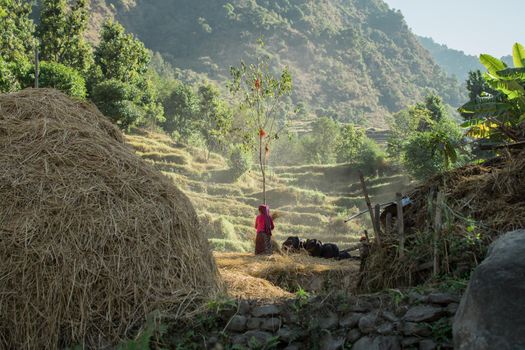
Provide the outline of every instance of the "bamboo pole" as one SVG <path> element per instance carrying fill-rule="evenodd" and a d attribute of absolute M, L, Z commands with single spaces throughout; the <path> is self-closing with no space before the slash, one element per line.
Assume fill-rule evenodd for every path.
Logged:
<path fill-rule="evenodd" d="M 397 211 L 397 227 L 399 238 L 399 256 L 400 258 L 404 258 L 405 243 L 404 226 L 404 218 L 402 200 L 402 194 L 400 193 L 396 193 Z"/>
<path fill-rule="evenodd" d="M 380 237 L 375 224 L 374 214 L 373 210 L 368 193 L 364 177 L 361 171 L 359 171 L 359 176 L 363 192 L 368 209 L 371 219 L 376 239 L 379 245 L 381 245 Z"/>
<path fill-rule="evenodd" d="M 391 233 L 392 225 L 392 215 L 389 211 L 386 215 L 385 230 L 385 235 L 389 235 Z"/>

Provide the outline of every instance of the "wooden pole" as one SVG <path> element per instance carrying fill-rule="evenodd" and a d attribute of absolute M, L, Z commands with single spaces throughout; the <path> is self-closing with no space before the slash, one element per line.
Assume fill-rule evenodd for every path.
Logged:
<path fill-rule="evenodd" d="M 361 171 L 359 171 L 359 176 L 364 196 L 370 215 L 376 238 L 379 245 L 381 244 L 379 234 L 377 231 L 377 228 L 375 224 L 374 214 L 373 210 L 368 194 L 364 177 Z"/>
<path fill-rule="evenodd" d="M 439 250 L 438 248 L 442 224 L 442 210 L 444 197 L 443 192 L 438 192 L 436 202 L 436 209 L 434 226 L 433 243 L 433 275 L 436 276 L 440 273 Z"/>
<path fill-rule="evenodd" d="M 375 223 L 377 234 L 377 239 L 379 243 L 380 241 L 380 237 L 379 237 L 381 230 L 380 211 L 380 204 L 376 204 L 374 208 L 375 209 L 374 213 Z"/>
<path fill-rule="evenodd" d="M 405 234 L 404 236 L 404 218 L 402 200 L 402 194 L 400 193 L 396 193 L 397 211 L 397 227 L 399 238 L 399 257 L 404 259 Z"/>
<path fill-rule="evenodd" d="M 34 88 L 39 88 L 39 52 L 38 45 L 35 45 L 35 75 Z"/>

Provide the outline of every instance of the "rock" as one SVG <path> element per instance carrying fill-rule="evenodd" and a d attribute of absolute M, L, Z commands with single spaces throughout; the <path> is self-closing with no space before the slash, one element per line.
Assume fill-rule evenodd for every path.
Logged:
<path fill-rule="evenodd" d="M 268 317 L 277 315 L 280 313 L 280 309 L 275 305 L 266 305 L 262 306 L 259 306 L 252 309 L 252 315 L 255 317 Z"/>
<path fill-rule="evenodd" d="M 399 321 L 399 318 L 393 313 L 389 311 L 383 311 L 382 313 L 382 317 L 386 320 L 394 323 Z"/>
<path fill-rule="evenodd" d="M 360 337 L 361 339 L 361 333 L 358 329 L 354 328 L 355 329 L 350 330 L 347 335 L 347 341 L 351 343 L 355 343 Z"/>
<path fill-rule="evenodd" d="M 282 313 L 282 317 L 283 323 L 288 324 L 294 325 L 300 323 L 300 319 L 299 315 L 295 312 L 287 312 L 283 314 Z"/>
<path fill-rule="evenodd" d="M 414 291 L 412 291 L 408 293 L 408 295 L 409 303 L 411 304 L 424 302 L 425 301 L 425 297 L 419 293 Z"/>
<path fill-rule="evenodd" d="M 355 304 L 351 305 L 350 304 L 349 311 L 350 311 L 358 313 L 363 313 L 368 312 L 373 309 L 373 305 L 370 303 L 366 301 L 357 301 Z"/>
<path fill-rule="evenodd" d="M 406 337 L 401 340 L 401 345 L 403 349 L 410 347 L 416 346 L 420 341 L 420 338 L 414 337 Z"/>
<path fill-rule="evenodd" d="M 320 349 L 323 350 L 342 350 L 344 345 L 345 339 L 344 337 L 336 337 L 328 333 L 322 336 L 320 340 Z"/>
<path fill-rule="evenodd" d="M 230 321 L 227 326 L 226 328 L 228 331 L 237 332 L 242 332 L 246 331 L 247 318 L 244 316 L 239 315 L 235 315 Z"/>
<path fill-rule="evenodd" d="M 330 311 L 326 316 L 320 318 L 318 322 L 319 322 L 319 327 L 322 329 L 333 329 L 337 327 L 339 323 L 339 318 L 337 314 L 333 312 Z"/>
<path fill-rule="evenodd" d="M 259 329 L 264 321 L 266 319 L 260 318 L 249 318 L 246 325 L 247 327 L 247 329 L 252 330 Z"/>
<path fill-rule="evenodd" d="M 429 295 L 428 296 L 426 300 L 429 303 L 443 305 L 445 306 L 451 303 L 455 303 L 459 302 L 459 298 L 456 296 L 451 294 L 445 293 L 433 293 Z"/>
<path fill-rule="evenodd" d="M 436 320 L 440 318 L 446 314 L 444 308 L 427 305 L 419 305 L 410 308 L 407 312 L 403 318 L 405 321 L 414 322 L 431 322 Z"/>
<path fill-rule="evenodd" d="M 382 335 L 389 335 L 393 333 L 394 328 L 392 323 L 388 322 L 387 322 L 385 323 L 384 323 L 377 328 L 377 333 L 381 334 Z"/>
<path fill-rule="evenodd" d="M 360 339 L 353 345 L 352 350 L 401 350 L 400 343 L 398 337 L 392 336 L 380 336 L 373 338 L 369 336 Z"/>
<path fill-rule="evenodd" d="M 454 348 L 459 350 L 474 349 L 481 350 L 496 349 L 500 350 L 515 349 L 525 349 L 525 257 L 525 230 L 518 230 L 504 235 L 494 242 L 490 247 L 486 258 L 473 272 L 466 291 L 463 296 L 456 314 L 453 327 Z"/>
<path fill-rule="evenodd" d="M 296 336 L 292 330 L 288 327 L 283 327 L 278 330 L 277 335 L 279 338 L 281 340 L 286 343 L 289 343 L 296 339 Z"/>
<path fill-rule="evenodd" d="M 281 327 L 281 320 L 277 318 L 269 318 L 264 321 L 261 326 L 261 329 L 264 330 L 275 332 L 276 331 Z"/>
<path fill-rule="evenodd" d="M 263 346 L 267 344 L 273 337 L 272 333 L 261 331 L 255 330 L 251 330 L 243 334 L 244 338 L 246 342 L 250 343 L 254 340 L 259 346 Z"/>
<path fill-rule="evenodd" d="M 405 322 L 401 325 L 400 330 L 404 335 L 409 336 L 430 336 L 432 332 L 428 324 L 421 323 Z"/>
<path fill-rule="evenodd" d="M 373 312 L 367 314 L 360 318 L 358 325 L 359 329 L 362 333 L 367 334 L 372 332 L 375 331 L 375 327 L 378 321 L 378 317 L 377 313 Z"/>
<path fill-rule="evenodd" d="M 363 314 L 357 313 L 349 313 L 341 318 L 339 322 L 340 327 L 347 328 L 352 328 L 358 325 L 358 323 L 361 317 L 363 317 Z"/>
<path fill-rule="evenodd" d="M 455 315 L 459 307 L 459 304 L 457 303 L 451 303 L 446 307 L 446 311 L 448 315 L 453 316 Z"/>
<path fill-rule="evenodd" d="M 301 343 L 294 343 L 289 345 L 283 350 L 301 350 L 305 349 L 304 345 Z"/>
<path fill-rule="evenodd" d="M 235 345 L 240 346 L 238 345 L 243 345 L 245 344 L 247 340 L 245 335 L 243 334 L 239 334 L 241 335 L 237 335 L 232 338 L 232 344 Z"/>
<path fill-rule="evenodd" d="M 214 350 L 223 350 L 224 348 L 222 344 L 218 343 L 217 343 L 213 346 L 214 347 L 210 349 Z"/>
<path fill-rule="evenodd" d="M 238 308 L 238 313 L 241 315 L 248 315 L 250 312 L 250 306 L 249 302 L 245 300 L 241 300 L 239 303 Z"/>
<path fill-rule="evenodd" d="M 419 344 L 419 350 L 435 350 L 437 347 L 436 343 L 431 339 L 423 339 L 425 340 L 421 340 Z"/>

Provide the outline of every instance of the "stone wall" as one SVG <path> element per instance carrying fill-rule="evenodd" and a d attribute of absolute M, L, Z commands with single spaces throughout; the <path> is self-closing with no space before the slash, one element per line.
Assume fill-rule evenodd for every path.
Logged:
<path fill-rule="evenodd" d="M 244 349 L 313 349 L 328 350 L 345 349 L 368 350 L 422 349 L 426 350 L 439 349 L 453 349 L 450 341 L 452 320 L 458 307 L 459 295 L 437 292 L 422 294 L 412 292 L 405 295 L 396 293 L 368 296 L 301 299 L 274 304 L 262 304 L 253 302 L 241 301 L 234 310 L 223 310 L 221 317 L 224 321 L 224 333 L 217 332 L 206 339 L 206 348 L 219 350 L 227 348 Z"/>

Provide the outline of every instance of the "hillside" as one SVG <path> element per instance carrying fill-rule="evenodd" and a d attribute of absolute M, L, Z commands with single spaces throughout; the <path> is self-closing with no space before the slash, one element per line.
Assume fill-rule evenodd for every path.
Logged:
<path fill-rule="evenodd" d="M 316 2 L 302 0 L 260 1 L 164 0 L 110 1 L 97 1 L 92 5 L 94 28 L 98 25 L 102 16 L 112 13 L 130 31 L 134 33 L 152 50 L 160 53 L 171 63 L 182 71 L 182 78 L 186 77 L 188 72 L 194 72 L 223 83 L 228 77 L 228 68 L 243 59 L 253 58 L 257 39 L 264 35 L 267 52 L 271 53 L 277 64 L 289 66 L 294 78 L 294 101 L 307 107 L 305 115 L 330 115 L 342 121 L 353 121 L 369 126 L 383 126 L 389 114 L 417 101 L 429 89 L 437 90 L 451 105 L 456 106 L 463 102 L 463 91 L 455 80 L 447 76 L 409 30 L 400 12 L 393 11 L 381 0 L 326 1 Z"/>
<path fill-rule="evenodd" d="M 462 51 L 452 49 L 442 44 L 436 43 L 432 38 L 422 37 L 418 37 L 419 41 L 424 48 L 428 50 L 438 64 L 451 76 L 456 76 L 462 83 L 468 79 L 468 72 L 476 70 L 484 70 L 484 68 L 479 61 L 479 57 L 466 54 Z"/>
<path fill-rule="evenodd" d="M 212 153 L 207 161 L 204 151 L 176 143 L 165 135 L 140 131 L 127 136 L 127 141 L 140 156 L 153 164 L 167 175 L 187 194 L 197 211 L 214 249 L 220 251 L 251 251 L 254 234 L 252 226 L 260 200 L 260 179 L 258 173 L 253 171 L 246 174 L 236 181 L 231 180 L 226 162 L 221 156 Z M 345 246 L 357 241 L 369 219 L 364 216 L 348 224 L 343 223 L 344 218 L 366 207 L 357 178 L 357 169 L 350 164 L 332 165 L 333 166 L 312 165 L 272 168 L 272 173 L 269 180 L 268 201 L 273 211 L 279 212 L 280 216 L 276 221 L 275 239 L 280 243 L 291 234 L 306 238 L 315 238 Z M 395 192 L 405 190 L 409 179 L 400 175 L 392 174 L 384 177 L 372 177 L 368 179 L 369 191 L 374 202 L 384 202 L 395 198 Z"/>

